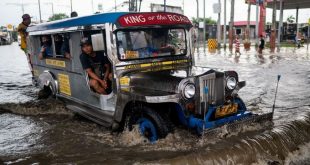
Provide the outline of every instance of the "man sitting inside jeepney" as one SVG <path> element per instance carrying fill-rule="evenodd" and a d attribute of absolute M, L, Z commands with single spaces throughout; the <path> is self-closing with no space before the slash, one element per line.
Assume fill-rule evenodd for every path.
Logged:
<path fill-rule="evenodd" d="M 157 29 L 152 31 L 152 47 L 157 50 L 158 55 L 175 55 L 176 52 L 174 46 L 170 44 L 170 39 L 168 34 L 168 30 L 166 29 Z"/>
<path fill-rule="evenodd" d="M 69 39 L 67 35 L 64 36 L 64 41 L 61 47 L 61 54 L 64 55 L 65 58 L 70 59 L 71 58 L 70 49 L 69 43 Z"/>
<path fill-rule="evenodd" d="M 80 46 L 81 44 L 82 54 L 80 55 L 80 59 L 83 69 L 85 70 L 89 77 L 89 84 L 92 89 L 96 92 L 100 94 L 107 94 L 111 92 L 111 90 L 109 87 L 109 83 L 111 79 L 110 68 L 110 63 L 107 58 L 104 54 L 103 52 L 97 52 L 93 51 L 93 48 L 91 43 L 89 39 L 84 37 L 81 41 Z"/>
<path fill-rule="evenodd" d="M 41 40 L 42 44 L 39 55 L 39 59 L 41 60 L 47 57 L 53 57 L 53 51 L 52 44 L 50 36 L 42 36 Z"/>
<path fill-rule="evenodd" d="M 55 47 L 56 57 L 63 57 L 61 50 L 61 48 L 63 44 L 63 37 L 61 35 L 57 34 L 55 36 L 54 34 Z"/>
<path fill-rule="evenodd" d="M 65 58 L 70 59 L 71 57 L 69 47 L 69 41 L 66 36 L 64 37 L 61 35 L 57 34 L 54 36 L 55 44 L 56 57 L 61 58 Z"/>

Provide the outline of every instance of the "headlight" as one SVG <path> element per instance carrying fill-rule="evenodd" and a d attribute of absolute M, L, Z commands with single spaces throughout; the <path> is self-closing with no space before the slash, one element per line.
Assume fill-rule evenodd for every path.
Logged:
<path fill-rule="evenodd" d="M 228 77 L 226 80 L 226 87 L 230 90 L 236 89 L 235 88 L 237 84 L 237 81 L 235 77 Z"/>
<path fill-rule="evenodd" d="M 183 94 L 185 98 L 190 99 L 194 97 L 195 93 L 195 85 L 193 84 L 189 83 L 184 87 L 183 92 Z"/>

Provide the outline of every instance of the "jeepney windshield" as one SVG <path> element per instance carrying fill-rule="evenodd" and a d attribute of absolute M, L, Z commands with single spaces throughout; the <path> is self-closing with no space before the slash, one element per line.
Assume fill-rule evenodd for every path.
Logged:
<path fill-rule="evenodd" d="M 118 51 L 119 59 L 124 60 L 138 59 L 153 58 L 169 56 L 185 55 L 187 52 L 186 40 L 186 36 L 185 29 L 179 28 L 158 28 L 156 29 L 150 29 L 128 30 L 118 31 L 117 33 Z"/>

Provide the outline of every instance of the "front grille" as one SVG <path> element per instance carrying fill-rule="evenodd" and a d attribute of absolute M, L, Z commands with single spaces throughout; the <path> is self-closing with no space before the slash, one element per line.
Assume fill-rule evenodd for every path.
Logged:
<path fill-rule="evenodd" d="M 199 106 L 200 104 L 198 111 L 199 114 L 203 114 L 208 109 L 208 105 L 210 104 L 215 105 L 220 105 L 224 103 L 225 95 L 225 89 L 224 78 L 224 74 L 220 72 L 215 72 L 199 77 L 199 91 L 196 92 L 199 92 L 200 99 L 199 100 Z"/>

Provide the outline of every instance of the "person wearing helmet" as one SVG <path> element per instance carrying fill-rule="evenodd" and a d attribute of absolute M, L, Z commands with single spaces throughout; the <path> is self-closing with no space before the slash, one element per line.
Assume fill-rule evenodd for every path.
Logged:
<path fill-rule="evenodd" d="M 88 75 L 89 79 L 89 84 L 92 89 L 96 92 L 100 94 L 107 94 L 111 92 L 111 90 L 109 87 L 109 83 L 111 78 L 110 71 L 110 63 L 106 56 L 105 57 L 104 53 L 98 52 L 93 51 L 93 49 L 92 44 L 88 38 L 83 38 L 81 41 L 80 45 L 82 50 L 82 54 L 80 56 L 80 62 L 81 60 L 82 67 Z"/>
<path fill-rule="evenodd" d="M 20 44 L 21 49 L 25 52 L 27 51 L 27 43 L 26 39 L 28 35 L 27 31 L 26 31 L 28 27 L 31 23 L 31 18 L 29 14 L 24 14 L 22 17 L 23 20 L 19 25 L 17 29 L 18 32 L 21 38 L 21 46 Z"/>

